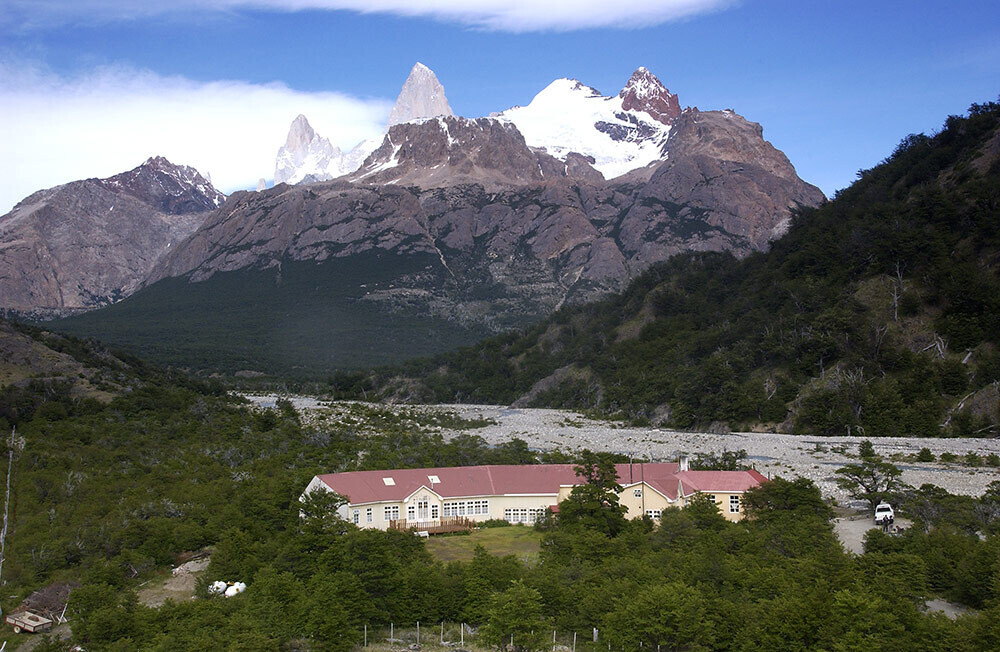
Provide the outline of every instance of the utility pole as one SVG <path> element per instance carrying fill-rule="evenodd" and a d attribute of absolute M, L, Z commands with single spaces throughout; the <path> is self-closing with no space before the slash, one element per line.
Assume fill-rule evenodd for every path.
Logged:
<path fill-rule="evenodd" d="M 6 482 L 6 494 L 4 511 L 2 529 L 0 529 L 0 585 L 2 585 L 2 568 L 5 555 L 5 540 L 8 528 L 9 499 L 10 499 L 12 469 L 14 453 L 14 448 L 16 432 L 16 426 L 12 428 L 9 450 L 9 457 L 8 470 Z M 2 615 L 2 607 L 0 607 L 0 615 Z"/>

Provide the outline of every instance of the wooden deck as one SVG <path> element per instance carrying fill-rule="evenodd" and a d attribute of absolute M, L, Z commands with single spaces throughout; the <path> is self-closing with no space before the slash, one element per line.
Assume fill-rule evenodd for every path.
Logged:
<path fill-rule="evenodd" d="M 425 531 L 429 534 L 439 534 L 463 531 L 469 531 L 477 527 L 477 522 L 471 519 L 463 517 L 448 517 L 435 520 L 421 521 L 409 521 L 406 519 L 398 519 L 389 522 L 389 530 L 412 531 Z"/>

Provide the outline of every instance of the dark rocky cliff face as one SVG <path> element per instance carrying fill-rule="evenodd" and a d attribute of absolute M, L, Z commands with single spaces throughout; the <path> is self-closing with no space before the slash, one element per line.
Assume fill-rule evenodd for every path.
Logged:
<path fill-rule="evenodd" d="M 111 303 L 131 294 L 165 252 L 195 230 L 209 212 L 220 204 L 225 197 L 191 167 L 175 166 L 159 156 L 130 171 L 109 178 L 78 181 L 32 194 L 0 219 L 0 309 L 44 316 L 94 308 Z"/>
<path fill-rule="evenodd" d="M 436 119 L 394 126 L 384 142 L 349 183 L 343 180 L 302 186 L 280 186 L 262 193 L 235 193 L 200 229 L 157 264 L 147 282 L 185 275 L 193 282 L 235 270 L 279 268 L 283 261 L 324 261 L 378 250 L 402 257 L 430 254 L 436 268 L 399 277 L 390 287 L 371 288 L 365 299 L 393 309 L 413 309 L 466 324 L 498 329 L 528 322 L 568 303 L 590 300 L 619 288 L 650 265 L 687 250 L 730 251 L 739 256 L 764 248 L 783 229 L 793 208 L 823 202 L 821 191 L 799 180 L 787 158 L 762 138 L 760 127 L 730 112 L 687 112 L 678 116 L 669 143 L 669 158 L 657 167 L 607 182 L 581 158 L 572 165 L 529 150 L 515 128 L 490 120 Z"/>
<path fill-rule="evenodd" d="M 415 186 L 424 188 L 476 183 L 488 189 L 537 183 L 553 178 L 570 177 L 603 180 L 603 176 L 591 167 L 584 157 L 578 154 L 565 163 L 528 147 L 523 137 L 514 125 L 491 118 L 470 119 L 450 116 L 392 125 L 381 146 L 370 155 L 358 170 L 345 178 L 357 184 Z"/>

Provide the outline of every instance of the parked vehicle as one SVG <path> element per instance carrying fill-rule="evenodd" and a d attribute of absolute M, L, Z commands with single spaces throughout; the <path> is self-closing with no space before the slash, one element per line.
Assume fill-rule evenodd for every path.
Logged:
<path fill-rule="evenodd" d="M 891 524 L 894 522 L 894 511 L 891 505 L 885 502 L 878 504 L 875 510 L 874 519 L 875 523 L 881 525 L 886 523 Z"/>
<path fill-rule="evenodd" d="M 5 621 L 13 627 L 14 633 L 21 633 L 22 631 L 32 633 L 43 632 L 51 628 L 53 621 L 50 619 L 35 613 L 28 611 L 19 612 L 7 615 Z"/>

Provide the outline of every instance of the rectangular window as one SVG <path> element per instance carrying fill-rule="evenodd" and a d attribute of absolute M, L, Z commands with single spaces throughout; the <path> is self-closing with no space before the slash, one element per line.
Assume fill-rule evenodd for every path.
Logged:
<path fill-rule="evenodd" d="M 740 513 L 740 499 L 738 495 L 731 495 L 729 502 L 729 509 L 730 513 Z"/>
<path fill-rule="evenodd" d="M 360 510 L 356 509 L 354 510 L 353 511 L 353 517 L 352 519 L 354 524 L 359 524 L 360 520 Z"/>
<path fill-rule="evenodd" d="M 384 506 L 384 520 L 389 521 L 399 520 L 399 505 L 395 506 Z"/>
<path fill-rule="evenodd" d="M 431 507 L 431 519 L 436 521 L 439 517 L 439 506 L 436 504 L 432 504 Z"/>
<path fill-rule="evenodd" d="M 642 492 L 641 488 L 638 488 L 634 489 L 633 494 L 635 498 L 641 498 L 642 494 Z"/>
<path fill-rule="evenodd" d="M 416 509 L 414 505 L 408 505 L 407 508 L 407 519 L 412 521 L 416 519 Z"/>
<path fill-rule="evenodd" d="M 366 509 L 366 522 L 368 523 L 372 523 L 373 521 L 373 508 L 370 507 Z"/>
<path fill-rule="evenodd" d="M 649 509 L 651 510 L 646 510 L 646 515 L 650 518 L 655 520 L 661 518 L 661 510 L 655 510 Z"/>

